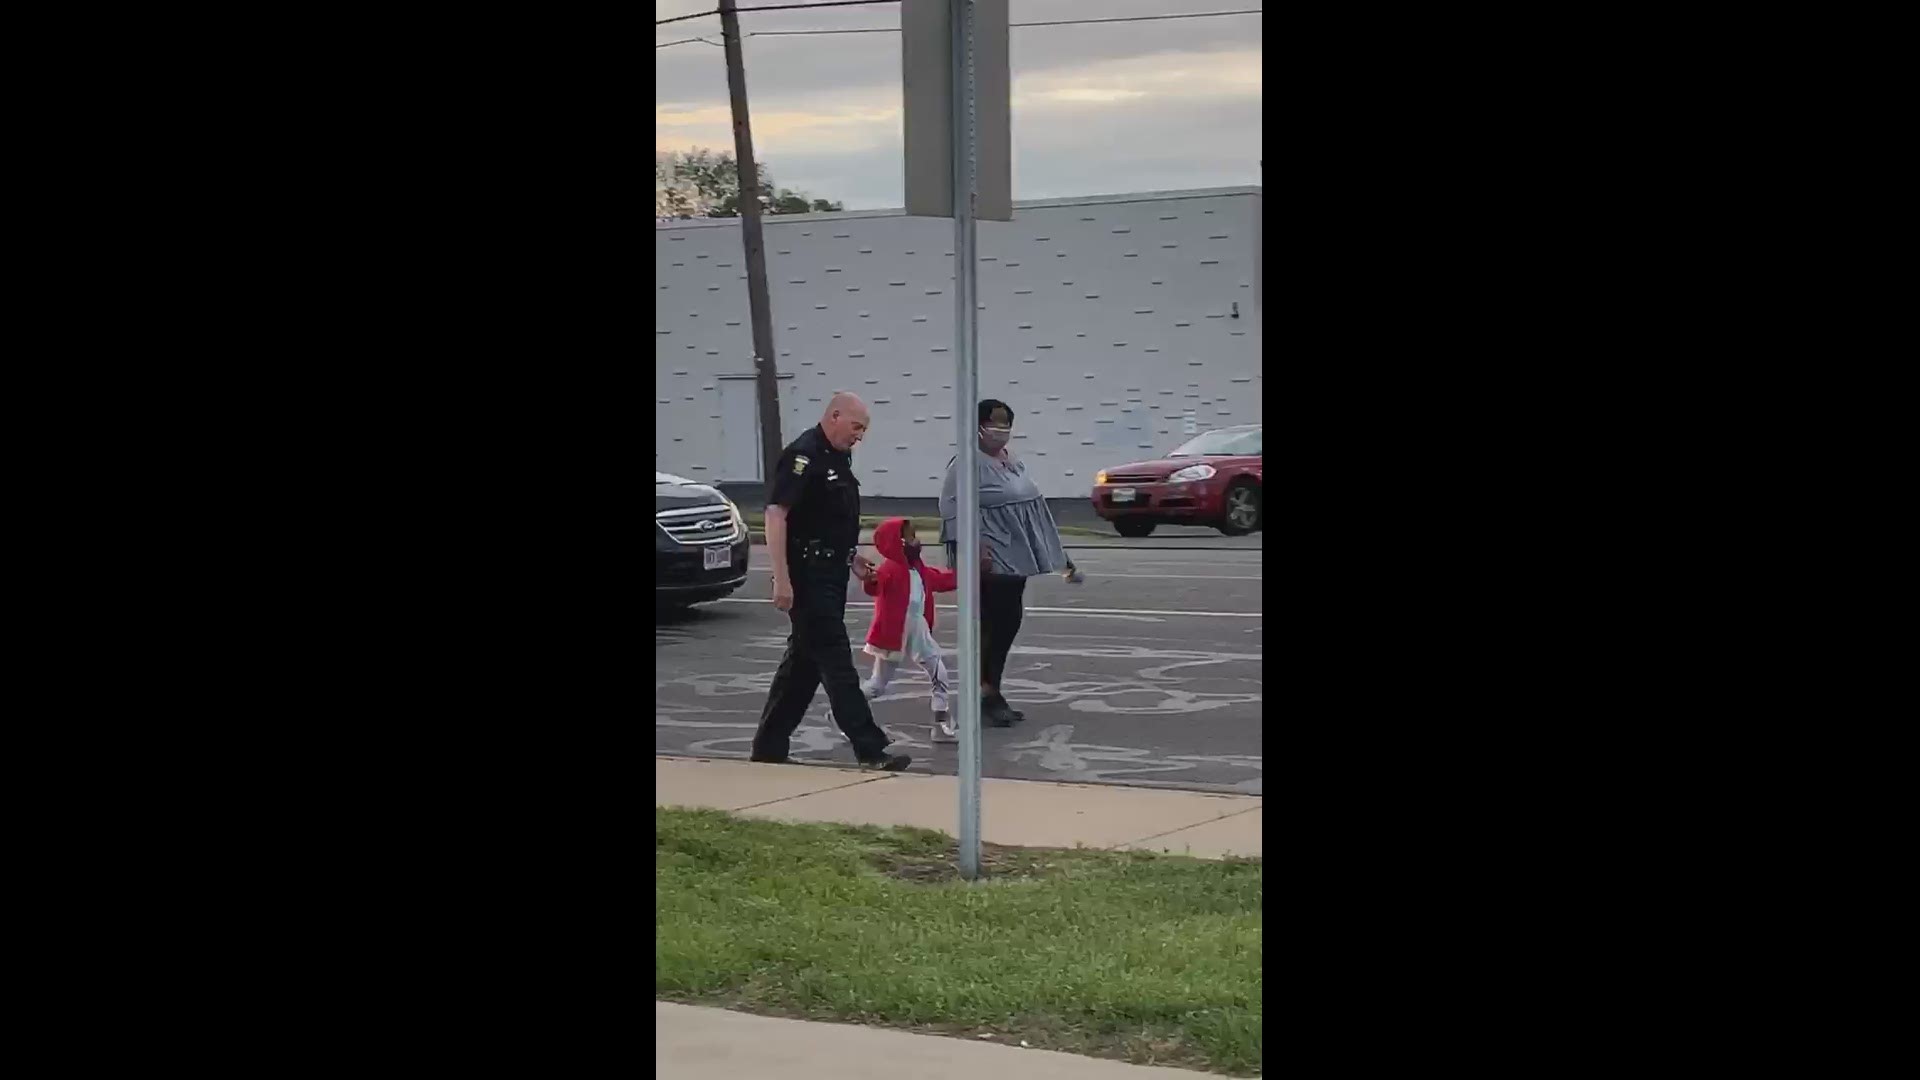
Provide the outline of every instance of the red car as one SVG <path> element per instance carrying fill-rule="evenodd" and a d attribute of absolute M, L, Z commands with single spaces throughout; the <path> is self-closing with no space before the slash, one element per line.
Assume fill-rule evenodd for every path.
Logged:
<path fill-rule="evenodd" d="M 1126 464 L 1098 472 L 1091 497 L 1096 514 L 1112 523 L 1123 537 L 1145 537 L 1160 523 L 1214 526 L 1227 535 L 1240 535 L 1262 528 L 1262 425 L 1254 424 L 1219 429 L 1201 434 L 1169 453 L 1166 458 Z"/>

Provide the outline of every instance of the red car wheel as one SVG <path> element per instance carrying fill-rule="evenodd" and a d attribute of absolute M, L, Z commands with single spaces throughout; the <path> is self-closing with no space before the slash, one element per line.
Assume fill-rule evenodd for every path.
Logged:
<path fill-rule="evenodd" d="M 1226 535 L 1243 535 L 1261 527 L 1261 490 L 1250 480 L 1242 479 L 1234 483 L 1227 491 L 1225 501 L 1226 511 L 1218 527 Z"/>

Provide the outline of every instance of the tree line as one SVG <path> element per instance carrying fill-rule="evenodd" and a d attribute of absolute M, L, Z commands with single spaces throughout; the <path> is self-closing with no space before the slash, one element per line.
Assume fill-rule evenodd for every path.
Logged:
<path fill-rule="evenodd" d="M 733 154 L 694 147 L 684 152 L 656 152 L 656 219 L 731 218 L 739 215 L 739 174 Z M 843 203 L 814 198 L 785 188 L 777 188 L 767 165 L 761 161 L 756 175 L 764 198 L 764 214 L 795 214 L 844 210 Z"/>

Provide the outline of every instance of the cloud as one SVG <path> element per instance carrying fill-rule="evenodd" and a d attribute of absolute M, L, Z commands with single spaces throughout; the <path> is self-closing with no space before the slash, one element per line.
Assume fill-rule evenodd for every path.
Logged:
<path fill-rule="evenodd" d="M 1026 199 L 1261 183 L 1261 55 L 1255 16 L 1138 23 L 1019 28 L 1011 34 L 1015 198 Z M 898 34 L 749 37 L 744 48 L 757 154 L 769 165 L 778 184 L 861 209 L 898 207 L 903 204 L 900 51 Z M 693 43 L 657 52 L 656 147 L 732 149 L 732 134 L 722 51 Z M 1204 0 L 1012 0 L 1015 22 L 1219 9 Z M 774 12 L 742 20 L 746 30 L 837 29 L 897 25 L 897 4 L 863 8 Z M 663 41 L 689 36 L 714 19 L 660 27 Z M 657 17 L 699 8 L 707 0 L 660 0 Z"/>
<path fill-rule="evenodd" d="M 1168 103 L 1242 99 L 1258 101 L 1262 84 L 1261 55 L 1257 49 L 1206 53 L 1166 53 L 1122 58 L 1017 76 L 1011 90 L 1017 125 L 1022 109 L 1114 104 L 1148 99 Z"/>
<path fill-rule="evenodd" d="M 866 29 L 899 26 L 898 4 L 878 4 L 868 8 L 778 11 L 742 18 L 744 63 L 753 100 L 777 99 L 858 85 L 890 85 L 898 89 L 902 63 L 899 33 L 776 36 L 765 31 Z M 1010 63 L 1016 79 L 1132 58 L 1179 56 L 1207 67 L 1209 53 L 1259 52 L 1260 16 L 1015 28 L 1009 34 Z M 727 98 L 722 50 L 696 43 L 656 51 L 658 100 L 680 100 L 697 89 L 697 97 L 724 102 Z M 1217 0 L 1012 0 L 1013 22 L 1115 17 L 1222 9 Z M 719 41 L 717 17 L 657 27 L 657 41 L 667 42 L 700 34 Z M 656 4 L 656 18 L 712 7 L 708 0 L 663 0 Z"/>
<path fill-rule="evenodd" d="M 898 142 L 902 110 L 896 105 L 850 105 L 818 111 L 792 110 L 755 110 L 750 114 L 757 155 L 770 158 L 786 149 L 803 147 L 813 150 L 855 151 Z M 730 150 L 733 144 L 730 107 L 722 105 L 691 107 L 662 107 L 656 109 L 656 150 L 675 150 L 698 145 Z"/>
<path fill-rule="evenodd" d="M 1115 88 L 1075 87 L 1064 87 L 1058 89 L 1033 93 L 1022 98 L 1018 104 L 1024 106 L 1043 101 L 1050 101 L 1072 103 L 1108 104 L 1148 97 L 1147 91 Z"/>

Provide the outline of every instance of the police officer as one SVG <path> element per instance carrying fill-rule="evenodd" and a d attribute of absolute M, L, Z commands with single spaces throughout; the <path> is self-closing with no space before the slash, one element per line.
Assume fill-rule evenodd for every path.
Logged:
<path fill-rule="evenodd" d="M 874 571 L 871 563 L 855 554 L 859 532 L 859 489 L 851 470 L 851 450 L 866 434 L 869 416 L 866 405 L 855 395 L 842 392 L 831 397 L 820 423 L 792 442 L 779 458 L 769 492 L 765 518 L 768 548 L 772 566 L 774 605 L 789 614 L 791 631 L 753 742 L 752 761 L 786 763 L 791 739 L 819 685 L 825 686 L 833 715 L 863 766 L 898 772 L 911 763 L 908 755 L 887 753 L 888 737 L 875 721 L 855 670 L 844 618 L 849 568 L 864 582 Z"/>

